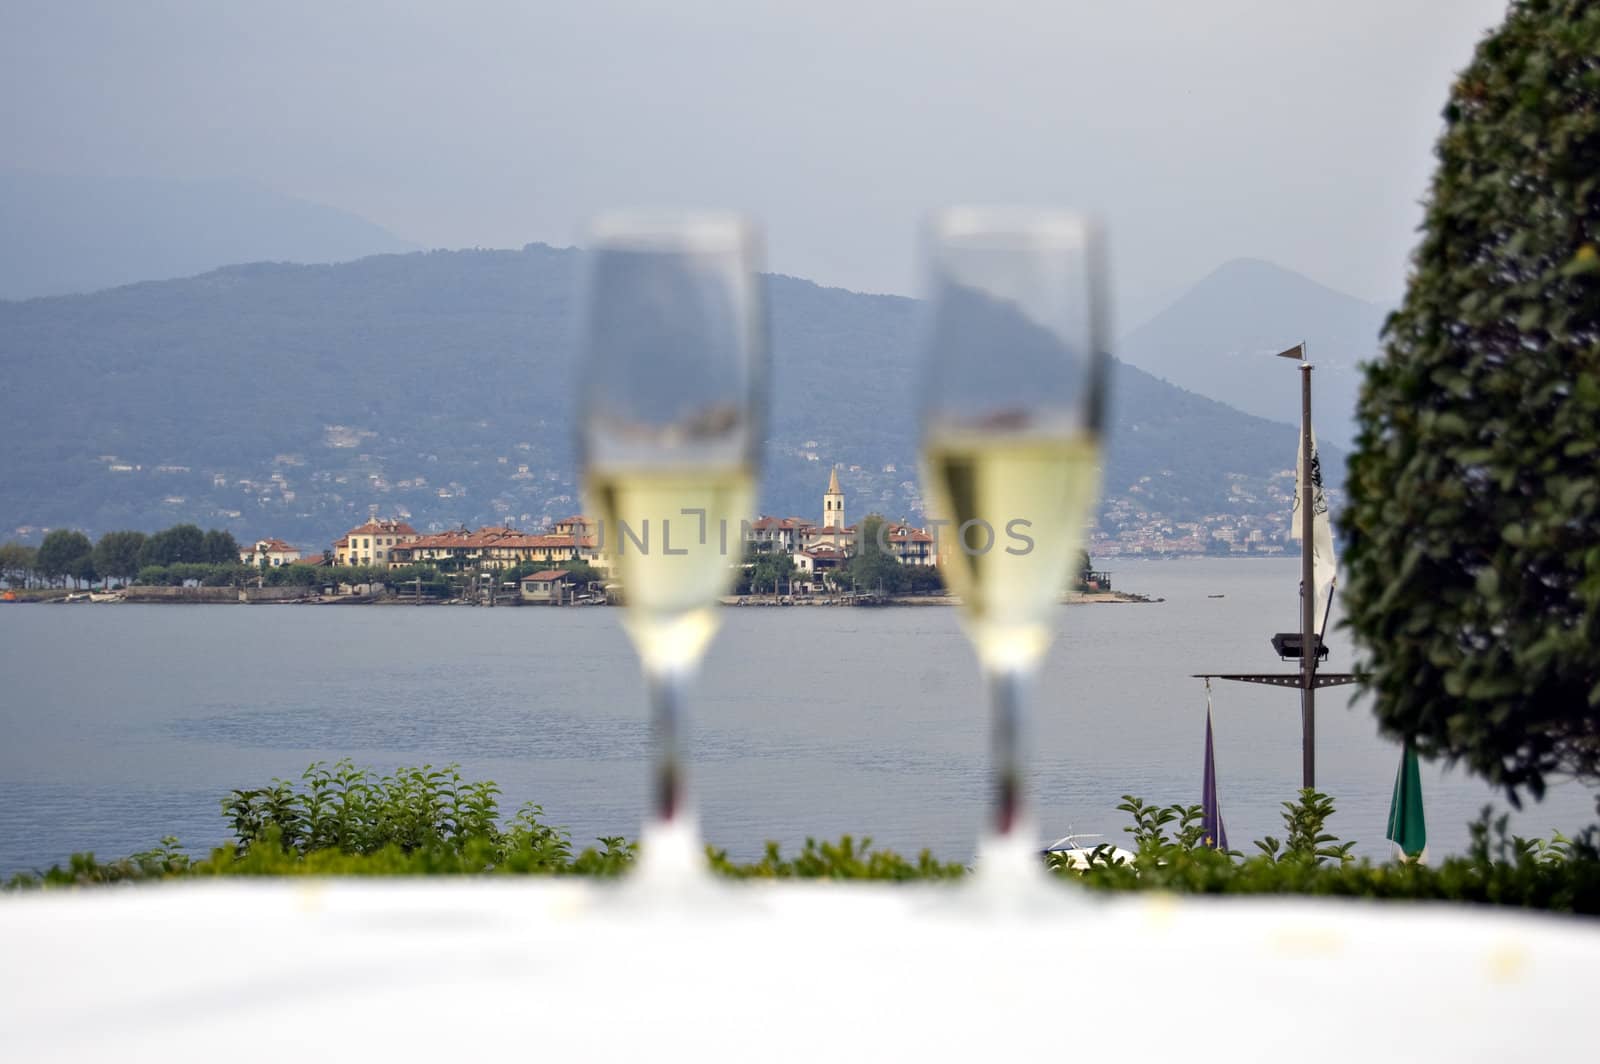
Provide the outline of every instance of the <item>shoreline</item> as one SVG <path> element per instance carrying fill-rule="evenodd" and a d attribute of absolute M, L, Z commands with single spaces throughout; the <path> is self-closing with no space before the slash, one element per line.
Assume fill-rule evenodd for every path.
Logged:
<path fill-rule="evenodd" d="M 232 589 L 217 588 L 135 589 L 133 594 L 94 592 L 98 600 L 89 598 L 89 592 L 73 592 L 23 597 L 8 601 L 6 605 L 52 604 L 75 605 L 135 604 L 140 605 L 265 605 L 410 607 L 414 606 L 513 607 L 547 607 L 551 603 L 503 601 L 492 606 L 458 599 L 410 599 L 403 595 L 379 595 L 357 594 L 332 596 L 258 597 Z M 732 595 L 720 597 L 719 602 L 726 607 L 878 608 L 897 607 L 952 607 L 960 605 L 957 595 L 940 594 L 845 597 L 807 596 L 774 598 L 770 596 Z M 1109 591 L 1067 594 L 1059 600 L 1064 605 L 1115 604 L 1151 604 L 1164 602 L 1165 598 L 1127 592 Z M 604 602 L 568 603 L 567 606 L 609 606 Z"/>
<path fill-rule="evenodd" d="M 951 607 L 960 605 L 959 597 L 951 594 L 932 595 L 895 595 L 854 601 L 823 598 L 802 598 L 791 599 L 786 596 L 776 600 L 770 596 L 723 596 L 720 601 L 726 606 L 791 607 L 851 606 L 874 607 Z M 1111 604 L 1151 604 L 1165 602 L 1164 598 L 1128 592 L 1106 591 L 1068 594 L 1059 599 L 1061 605 Z"/>

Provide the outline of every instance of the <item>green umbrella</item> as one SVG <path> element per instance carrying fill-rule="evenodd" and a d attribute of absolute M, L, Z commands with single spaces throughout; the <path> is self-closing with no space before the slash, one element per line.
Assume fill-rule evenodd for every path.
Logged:
<path fill-rule="evenodd" d="M 1412 744 L 1406 741 L 1396 779 L 1388 820 L 1386 838 L 1393 842 L 1408 860 L 1423 860 L 1426 847 L 1426 830 L 1418 756 Z"/>

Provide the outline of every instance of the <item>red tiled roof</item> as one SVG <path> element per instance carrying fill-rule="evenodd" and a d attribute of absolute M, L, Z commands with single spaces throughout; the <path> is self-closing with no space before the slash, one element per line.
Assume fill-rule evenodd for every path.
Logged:
<path fill-rule="evenodd" d="M 591 536 L 582 537 L 581 541 L 572 534 L 519 534 L 505 537 L 495 542 L 494 546 L 522 549 L 566 549 L 576 546 L 593 547 L 595 538 Z"/>
<path fill-rule="evenodd" d="M 350 531 L 346 536 L 365 535 L 416 535 L 415 530 L 407 523 L 395 520 L 370 520 L 362 525 Z"/>
<path fill-rule="evenodd" d="M 539 533 L 535 534 L 521 534 L 515 537 L 507 537 L 503 544 L 537 549 L 542 548 L 566 548 L 571 547 L 575 544 L 576 538 L 573 534 L 565 534 Z"/>
<path fill-rule="evenodd" d="M 435 549 L 452 549 L 479 550 L 497 548 L 513 550 L 570 549 L 576 545 L 588 548 L 594 546 L 594 537 L 582 537 L 581 541 L 571 534 L 532 534 L 505 527 L 485 527 L 473 532 L 458 530 L 420 537 L 396 547 L 408 551 Z"/>
<path fill-rule="evenodd" d="M 765 531 L 773 529 L 784 530 L 799 530 L 809 526 L 810 522 L 802 518 L 795 517 L 779 518 L 763 515 L 750 526 L 752 530 Z"/>
<path fill-rule="evenodd" d="M 553 569 L 534 573 L 522 578 L 522 582 L 546 582 L 559 579 L 563 580 L 572 578 L 570 573 L 565 570 Z"/>

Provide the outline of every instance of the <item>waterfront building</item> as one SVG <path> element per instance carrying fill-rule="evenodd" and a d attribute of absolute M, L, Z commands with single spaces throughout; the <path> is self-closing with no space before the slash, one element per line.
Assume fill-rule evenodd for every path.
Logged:
<path fill-rule="evenodd" d="M 560 605 L 568 599 L 573 577 L 566 570 L 554 569 L 533 573 L 520 580 L 520 595 L 523 603 Z"/>
<path fill-rule="evenodd" d="M 367 566 L 390 567 L 392 553 L 396 547 L 401 547 L 419 537 L 412 526 L 402 521 L 390 519 L 373 519 L 351 530 L 334 545 L 335 564 L 342 566 Z"/>
<path fill-rule="evenodd" d="M 388 563 L 392 569 L 414 564 L 447 564 L 454 568 L 505 570 L 524 563 L 582 562 L 604 568 L 594 536 L 574 533 L 527 533 L 508 527 L 487 526 L 474 531 L 462 529 L 415 538 L 393 549 Z M 593 523 L 583 518 L 574 518 L 557 524 L 568 529 L 592 527 Z"/>
<path fill-rule="evenodd" d="M 936 565 L 938 560 L 934 548 L 934 537 L 928 531 L 902 523 L 888 523 L 884 529 L 884 538 L 897 560 L 903 564 L 912 565 Z"/>
<path fill-rule="evenodd" d="M 486 564 L 487 552 L 491 546 L 511 536 L 521 536 L 515 530 L 505 527 L 484 527 L 474 531 L 464 528 L 438 533 L 419 536 L 400 545 L 391 552 L 388 565 L 392 568 L 399 568 L 419 563 L 461 569 L 498 568 Z M 508 548 L 502 544 L 501 554 Z"/>
<path fill-rule="evenodd" d="M 796 579 L 813 584 L 825 575 L 841 568 L 847 560 L 846 551 L 828 544 L 820 544 L 816 546 L 795 551 L 792 556 L 796 572 Z"/>
<path fill-rule="evenodd" d="M 591 537 L 596 534 L 598 523 L 596 519 L 581 514 L 577 514 L 554 522 L 550 530 L 552 534 Z"/>
<path fill-rule="evenodd" d="M 280 539 L 270 538 L 256 541 L 250 548 L 242 549 L 239 554 L 241 564 L 252 567 L 260 567 L 263 563 L 270 567 L 277 567 L 298 562 L 302 557 L 301 551 Z"/>
<path fill-rule="evenodd" d="M 810 522 L 798 517 L 779 518 L 763 516 L 747 528 L 745 536 L 746 542 L 754 551 L 765 553 L 792 553 L 800 549 L 802 534 L 806 528 L 810 527 Z"/>

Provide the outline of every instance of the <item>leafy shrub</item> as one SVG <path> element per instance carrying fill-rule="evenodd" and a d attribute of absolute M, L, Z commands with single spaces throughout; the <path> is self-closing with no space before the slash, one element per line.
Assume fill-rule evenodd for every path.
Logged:
<path fill-rule="evenodd" d="M 290 586 L 310 588 L 321 584 L 320 568 L 307 564 L 291 563 L 286 565 L 266 568 L 263 581 L 270 586 Z"/>
<path fill-rule="evenodd" d="M 616 876 L 633 864 L 638 847 L 617 835 L 575 853 L 567 831 L 544 823 L 541 807 L 529 803 L 503 825 L 499 820 L 499 788 L 491 782 L 465 782 L 456 767 L 404 767 L 384 776 L 342 761 L 312 764 L 297 782 L 274 780 L 267 787 L 232 791 L 221 803 L 236 840 L 195 861 L 169 836 L 152 850 L 104 864 L 83 853 L 40 874 L 13 876 L 10 888 L 146 881 L 215 876 L 349 875 L 357 876 L 522 874 Z M 1156 806 L 1130 794 L 1119 808 L 1130 815 L 1136 855 L 1131 863 L 1112 863 L 1109 845 L 1091 851 L 1086 869 L 1071 866 L 1061 854 L 1044 859 L 1060 879 L 1092 890 L 1235 894 L 1296 894 L 1454 900 L 1600 915 L 1600 829 L 1545 841 L 1510 836 L 1506 816 L 1491 821 L 1488 808 L 1474 826 L 1471 851 L 1434 867 L 1355 861 L 1350 848 L 1326 830 L 1335 805 L 1328 796 L 1308 790 L 1284 806 L 1285 837 L 1259 840 L 1255 857 L 1205 847 L 1199 806 Z M 925 849 L 913 860 L 847 835 L 835 843 L 809 838 L 792 858 L 769 841 L 760 860 L 736 863 L 724 851 L 707 846 L 708 867 L 716 874 L 734 879 L 793 879 L 949 881 L 966 875 L 964 864 L 940 861 Z"/>
<path fill-rule="evenodd" d="M 500 788 L 491 781 L 467 782 L 456 767 L 404 767 L 382 777 L 342 760 L 332 765 L 316 762 L 303 773 L 298 787 L 290 781 L 275 778 L 267 788 L 234 791 L 222 801 L 223 814 L 234 830 L 236 855 L 244 858 L 263 849 L 302 858 L 329 850 L 350 856 L 366 856 L 393 849 L 403 857 L 419 852 L 487 857 L 486 864 L 499 864 L 509 854 L 535 855 L 552 870 L 559 870 L 572 861 L 570 839 L 565 832 L 541 823 L 542 807 L 526 803 L 503 830 L 498 824 Z"/>
<path fill-rule="evenodd" d="M 1254 843 L 1260 853 L 1250 858 L 1201 846 L 1198 806 L 1155 807 L 1127 795 L 1122 806 L 1136 821 L 1124 830 L 1134 835 L 1138 850 L 1133 863 L 1112 863 L 1108 845 L 1091 850 L 1087 869 L 1075 869 L 1057 854 L 1049 856 L 1053 871 L 1093 889 L 1117 891 L 1152 890 L 1199 894 L 1290 894 L 1426 900 L 1450 900 L 1600 915 L 1600 833 L 1594 827 L 1571 839 L 1558 835 L 1550 843 L 1508 835 L 1506 815 L 1492 821 L 1488 807 L 1472 827 L 1473 842 L 1467 857 L 1450 858 L 1433 867 L 1407 862 L 1376 864 L 1351 857 L 1352 842 L 1342 842 L 1324 829 L 1335 808 L 1329 796 L 1305 789 L 1297 802 L 1284 802 L 1285 841 L 1269 837 Z M 1168 836 L 1165 827 L 1177 823 L 1177 834 Z"/>
<path fill-rule="evenodd" d="M 174 580 L 168 568 L 161 565 L 148 565 L 141 567 L 135 578 L 134 584 L 145 586 L 168 586 L 178 582 Z"/>
<path fill-rule="evenodd" d="M 741 865 L 729 860 L 725 851 L 708 847 L 708 860 L 714 873 L 737 879 L 787 879 L 791 878 L 862 879 L 901 881 L 923 879 L 955 879 L 965 874 L 966 867 L 959 863 L 940 862 L 925 848 L 914 863 L 891 851 L 871 849 L 871 838 L 863 838 L 858 846 L 852 835 L 844 835 L 838 843 L 820 842 L 808 836 L 799 854 L 792 859 L 782 856 L 779 843 L 768 841 L 762 858 L 757 862 Z"/>
<path fill-rule="evenodd" d="M 1451 91 L 1423 228 L 1404 303 L 1385 325 L 1386 353 L 1368 367 L 1358 413 L 1361 432 L 1349 462 L 1345 599 L 1349 621 L 1366 651 L 1375 710 L 1385 735 L 1414 740 L 1422 755 L 1463 761 L 1518 802 L 1519 790 L 1540 797 L 1550 774 L 1600 779 L 1600 451 L 1600 66 L 1600 6 L 1586 0 L 1516 0 L 1499 29 L 1484 39 Z"/>

